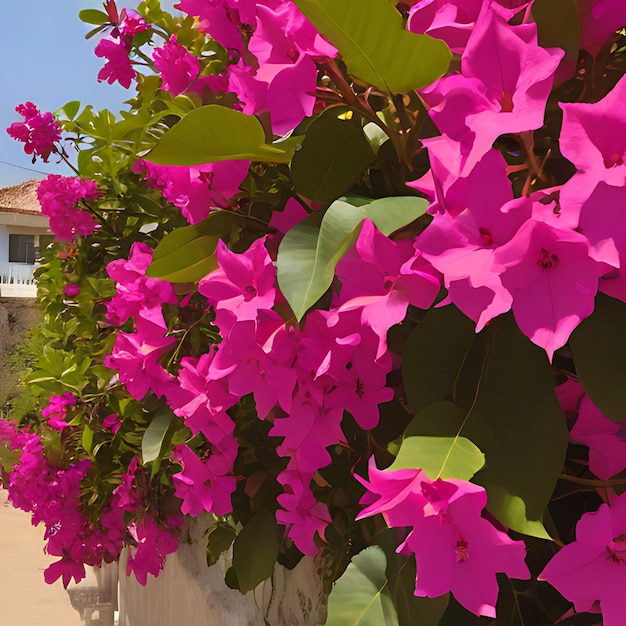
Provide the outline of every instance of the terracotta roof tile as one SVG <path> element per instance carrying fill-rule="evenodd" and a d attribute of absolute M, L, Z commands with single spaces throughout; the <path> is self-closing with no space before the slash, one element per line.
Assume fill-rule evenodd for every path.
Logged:
<path fill-rule="evenodd" d="M 41 208 L 36 193 L 36 191 L 39 181 L 35 179 L 31 179 L 17 185 L 8 187 L 0 188 L 0 212 L 5 212 L 27 214 L 41 214 Z"/>

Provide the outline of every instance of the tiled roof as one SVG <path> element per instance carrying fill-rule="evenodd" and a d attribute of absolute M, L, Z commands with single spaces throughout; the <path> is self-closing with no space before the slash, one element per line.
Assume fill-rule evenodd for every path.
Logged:
<path fill-rule="evenodd" d="M 36 193 L 36 191 L 39 181 L 35 179 L 31 179 L 17 185 L 3 188 L 0 189 L 0 212 L 27 214 L 41 214 L 41 208 Z"/>

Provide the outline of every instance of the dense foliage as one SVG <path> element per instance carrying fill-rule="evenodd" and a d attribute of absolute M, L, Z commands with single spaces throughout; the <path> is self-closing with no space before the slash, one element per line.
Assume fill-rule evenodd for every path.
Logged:
<path fill-rule="evenodd" d="M 233 546 L 226 584 L 246 592 L 270 575 L 276 562 L 292 568 L 304 554 L 316 558 L 330 591 L 329 623 L 416 624 L 573 624 L 621 624 L 620 597 L 626 575 L 626 438 L 621 424 L 626 418 L 626 285 L 620 269 L 626 241 L 622 215 L 626 191 L 625 49 L 626 5 L 620 0 L 426 0 L 396 4 L 381 0 L 179 0 L 182 17 L 172 17 L 151 0 L 119 13 L 113 0 L 83 13 L 104 64 L 98 78 L 136 90 L 119 117 L 71 101 L 53 116 L 26 102 L 9 131 L 34 158 L 65 160 L 77 176 L 50 176 L 39 184 L 38 196 L 56 239 L 36 271 L 44 320 L 32 341 L 41 348 L 37 363 L 23 380 L 37 400 L 14 422 L 0 422 L 5 483 L 12 503 L 45 524 L 48 553 L 59 558 L 45 572 L 46 581 L 82 579 L 85 566 L 114 560 L 129 546 L 128 572 L 142 582 L 159 572 L 182 538 L 185 516 L 214 515 L 206 543 L 209 564 Z"/>

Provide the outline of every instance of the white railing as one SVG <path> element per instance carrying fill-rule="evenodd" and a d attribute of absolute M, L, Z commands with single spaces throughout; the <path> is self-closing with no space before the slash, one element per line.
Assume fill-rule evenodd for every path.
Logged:
<path fill-rule="evenodd" d="M 35 298 L 37 291 L 36 282 L 33 276 L 34 266 L 28 265 L 10 265 L 8 269 L 8 273 L 0 274 L 0 297 L 14 297 Z"/>

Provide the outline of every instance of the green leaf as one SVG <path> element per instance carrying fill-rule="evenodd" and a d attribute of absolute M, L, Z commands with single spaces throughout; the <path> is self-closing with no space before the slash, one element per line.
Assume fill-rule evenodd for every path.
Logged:
<path fill-rule="evenodd" d="M 340 119 L 337 108 L 330 108 L 311 123 L 299 150 L 294 154 L 291 165 L 292 178 L 298 192 L 304 196 L 323 203 L 328 202 L 338 197 L 357 181 L 369 163 L 375 159 L 375 155 L 357 119 Z"/>
<path fill-rule="evenodd" d="M 612 421 L 618 423 L 626 421 L 626 358 L 626 304 L 603 294 L 598 294 L 594 312 L 575 329 L 570 338 L 570 345 L 579 379 L 585 391 L 596 406 Z"/>
<path fill-rule="evenodd" d="M 275 518 L 273 514 L 266 509 L 259 509 L 236 537 L 233 546 L 233 567 L 235 571 L 239 589 L 243 593 L 253 590 L 259 584 L 271 576 L 275 566 L 279 548 Z"/>
<path fill-rule="evenodd" d="M 223 522 L 218 522 L 209 529 L 207 536 L 207 547 L 206 551 L 207 557 L 207 564 L 210 566 L 216 563 L 219 559 L 221 555 L 229 549 L 237 535 L 236 530 L 230 524 Z"/>
<path fill-rule="evenodd" d="M 194 165 L 229 160 L 247 160 L 278 163 L 288 163 L 293 155 L 294 144 L 285 142 L 271 145 L 265 143 L 265 134 L 262 126 L 257 118 L 217 105 L 207 105 L 191 111 L 162 136 L 159 142 L 144 158 L 153 163 L 161 165 Z"/>
<path fill-rule="evenodd" d="M 84 450 L 90 455 L 92 451 L 93 445 L 93 441 L 94 433 L 88 425 L 85 425 L 83 429 L 81 440 L 81 444 Z"/>
<path fill-rule="evenodd" d="M 142 448 L 142 463 L 145 464 L 157 460 L 161 454 L 161 449 L 168 429 L 172 421 L 173 415 L 169 410 L 165 410 L 156 414 L 151 421 L 143 435 L 141 446 Z"/>
<path fill-rule="evenodd" d="M 459 363 L 457 345 L 456 351 L 457 373 L 453 380 L 448 370 L 442 378 L 439 372 L 435 372 L 434 380 L 443 394 L 442 380 L 448 380 L 450 387 L 444 397 L 453 397 L 456 405 L 463 409 L 463 415 L 423 410 L 418 413 L 411 424 L 411 434 L 436 436 L 463 436 L 478 446 L 485 456 L 486 466 L 474 476 L 474 481 L 485 486 L 489 495 L 488 509 L 504 524 L 519 532 L 545 537 L 541 518 L 560 474 L 567 446 L 568 434 L 564 417 L 554 393 L 554 380 L 545 353 L 524 336 L 516 326 L 512 315 L 494 322 L 474 338 Z M 435 309 L 430 323 L 426 329 L 419 325 L 416 332 L 429 333 L 429 341 L 415 340 L 414 345 L 430 346 L 430 352 L 413 353 L 414 366 L 404 372 L 404 385 L 407 390 L 413 385 L 429 386 L 430 382 L 427 373 L 422 380 L 413 380 L 409 376 L 416 371 L 425 372 L 424 364 L 436 359 L 438 340 L 443 342 L 450 333 L 457 332 L 446 324 L 451 317 L 437 313 L 444 309 Z"/>
<path fill-rule="evenodd" d="M 424 35 L 413 34 L 404 28 L 401 14 L 386 0 L 293 0 L 300 10 L 332 44 L 337 47 L 350 74 L 389 93 L 405 93 L 428 85 L 441 76 L 447 71 L 452 55 L 446 43 Z"/>
<path fill-rule="evenodd" d="M 558 47 L 566 51 L 564 60 L 573 65 L 572 71 L 578 59 L 579 49 L 579 18 L 576 0 L 535 0 L 532 7 L 532 14 L 537 24 L 539 45 L 546 48 Z"/>
<path fill-rule="evenodd" d="M 243 225 L 240 217 L 233 213 L 225 211 L 214 211 L 204 220 L 195 225 L 178 228 L 165 236 L 154 250 L 153 259 L 146 273 L 149 277 L 154 277 L 173 282 L 196 282 L 217 268 L 216 249 L 219 239 L 229 240 L 235 238 Z"/>
<path fill-rule="evenodd" d="M 73 120 L 76 116 L 80 108 L 80 101 L 74 100 L 65 104 L 59 111 L 64 114 L 68 120 Z"/>
<path fill-rule="evenodd" d="M 470 480 L 485 464 L 485 456 L 476 445 L 466 438 L 461 436 L 445 437 L 413 435 L 410 423 L 396 459 L 389 469 L 421 468 L 432 480 L 440 478 L 444 479 L 455 478 L 463 480 Z M 466 412 L 450 402 L 439 402 L 425 408 L 414 420 L 419 425 L 425 420 L 437 425 L 441 422 L 463 423 Z"/>
<path fill-rule="evenodd" d="M 314 213 L 289 231 L 280 244 L 277 260 L 277 277 L 280 288 L 298 319 L 302 319 L 305 313 L 324 293 L 332 282 L 336 265 L 357 237 L 362 221 L 366 218 L 370 218 L 383 234 L 388 235 L 410 223 L 425 213 L 428 204 L 425 200 L 413 197 L 393 197 L 376 200 L 346 198 L 335 201 L 324 213 Z"/>
<path fill-rule="evenodd" d="M 93 9 L 85 9 L 80 11 L 78 15 L 80 20 L 88 24 L 97 25 L 101 25 L 109 22 L 110 20 L 108 15 L 104 12 L 99 10 Z"/>
<path fill-rule="evenodd" d="M 396 611 L 393 604 L 388 587 L 388 581 L 385 573 L 386 565 L 386 556 L 379 546 L 370 546 L 355 556 L 344 573 L 336 582 L 329 597 L 326 626 L 395 626 L 399 624 Z"/>

